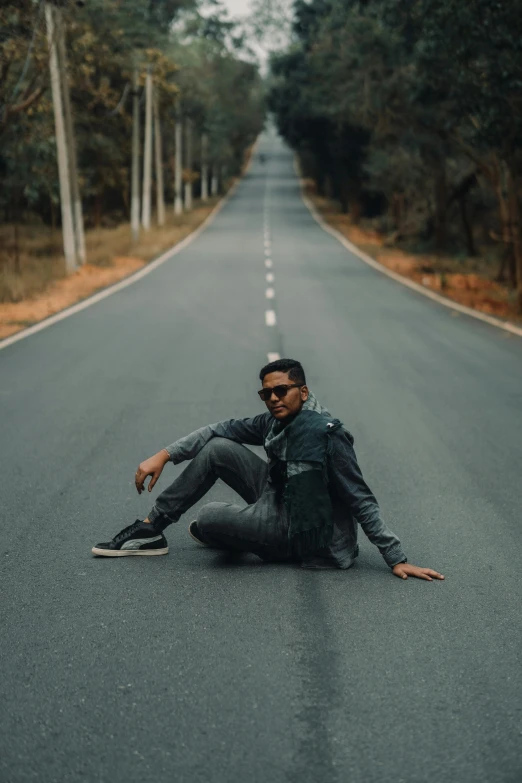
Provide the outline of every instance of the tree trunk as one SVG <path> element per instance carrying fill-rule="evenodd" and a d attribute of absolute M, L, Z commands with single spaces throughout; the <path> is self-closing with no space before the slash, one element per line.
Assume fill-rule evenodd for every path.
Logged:
<path fill-rule="evenodd" d="M 522 314 L 522 247 L 520 227 L 520 213 L 517 184 L 516 178 L 511 167 L 507 167 L 507 185 L 508 207 L 510 219 L 511 238 L 515 277 L 515 283 L 517 295 L 517 311 Z"/>
<path fill-rule="evenodd" d="M 140 198 L 139 194 L 140 154 L 140 111 L 138 89 L 138 74 L 137 69 L 134 69 L 133 76 L 133 110 L 132 143 L 131 182 L 131 225 L 132 239 L 134 243 L 138 242 L 140 230 Z"/>
<path fill-rule="evenodd" d="M 150 66 L 147 71 L 145 91 L 146 106 L 145 107 L 145 127 L 144 150 L 143 187 L 142 200 L 142 225 L 145 230 L 149 230 L 151 222 L 151 189 L 152 167 L 152 78 Z"/>
<path fill-rule="evenodd" d="M 177 116 L 175 127 L 175 194 L 174 211 L 176 215 L 182 214 L 183 210 L 182 187 L 183 189 L 182 179 L 183 157 L 183 122 L 180 115 Z"/>
<path fill-rule="evenodd" d="M 218 195 L 219 191 L 219 182 L 218 167 L 215 163 L 212 168 L 211 187 L 211 195 L 214 197 Z"/>
<path fill-rule="evenodd" d="M 467 252 L 468 256 L 473 256 L 477 255 L 474 241 L 473 230 L 471 222 L 469 218 L 467 207 L 467 197 L 465 193 L 459 197 L 461 215 L 466 241 Z"/>
<path fill-rule="evenodd" d="M 436 167 L 435 176 L 435 186 L 434 190 L 435 206 L 434 226 L 435 232 L 435 248 L 438 253 L 445 251 L 447 246 L 447 230 L 446 207 L 448 199 L 447 190 L 446 170 L 443 163 L 439 161 Z"/>
<path fill-rule="evenodd" d="M 346 214 L 350 213 L 352 221 L 356 224 L 359 220 L 361 212 L 357 191 L 352 188 L 352 184 L 350 180 L 342 179 L 338 186 L 338 199 L 340 203 L 342 213 Z"/>
<path fill-rule="evenodd" d="M 86 263 L 86 254 L 83 211 L 79 183 L 76 145 L 70 95 L 64 25 L 60 7 L 55 7 L 54 12 L 56 24 L 57 51 L 62 82 L 62 90 L 66 137 L 67 141 L 68 157 L 75 236 L 77 257 L 80 264 Z"/>
<path fill-rule="evenodd" d="M 159 105 L 158 92 L 156 88 L 154 92 L 154 119 L 155 141 L 155 160 L 156 174 L 157 196 L 157 221 L 159 226 L 163 226 L 165 222 L 164 182 L 163 173 L 162 144 L 162 140 L 159 111 Z"/>
<path fill-rule="evenodd" d="M 103 210 L 103 194 L 101 190 L 99 190 L 96 195 L 94 206 L 94 220 L 95 226 L 98 230 L 101 226 L 101 221 Z"/>
<path fill-rule="evenodd" d="M 323 188 L 324 192 L 324 197 L 331 200 L 333 193 L 333 188 L 331 176 L 327 174 L 324 178 L 324 184 Z"/>
<path fill-rule="evenodd" d="M 323 197 L 325 194 L 325 180 L 323 175 L 320 171 L 314 178 L 315 183 L 315 187 L 317 195 Z"/>
<path fill-rule="evenodd" d="M 124 207 L 124 214 L 125 218 L 130 220 L 130 211 L 129 196 L 127 183 L 121 183 L 125 185 L 120 188 L 122 202 Z"/>
<path fill-rule="evenodd" d="M 21 274 L 20 255 L 19 233 L 20 211 L 21 196 L 22 192 L 19 184 L 14 188 L 13 199 L 13 220 L 14 242 L 14 272 L 19 275 Z M 19 157 L 20 145 L 19 141 L 15 144 L 14 155 L 14 167 L 17 171 L 19 163 Z"/>
<path fill-rule="evenodd" d="M 509 281 L 512 287 L 516 287 L 517 283 L 517 279 L 514 249 L 514 244 L 512 240 L 512 233 L 508 185 L 509 175 L 506 164 L 495 157 L 493 168 L 493 180 L 499 206 L 499 211 L 504 249 L 502 263 L 502 267 L 498 275 L 503 275 L 503 271 L 507 264 Z"/>
<path fill-rule="evenodd" d="M 405 198 L 403 193 L 394 193 L 391 202 L 391 209 L 393 222 L 393 226 L 398 235 L 402 235 L 403 230 L 405 207 Z"/>
<path fill-rule="evenodd" d="M 54 10 L 52 4 L 46 1 L 45 9 L 48 42 L 50 55 L 49 59 L 50 75 L 54 113 L 60 192 L 60 200 L 62 219 L 62 230 L 66 272 L 71 273 L 76 270 L 76 248 L 71 198 L 67 143 L 65 133 L 61 89 L 61 83 L 56 43 L 56 33 L 54 19 Z"/>
<path fill-rule="evenodd" d="M 201 200 L 204 202 L 208 200 L 208 163 L 207 159 L 208 141 L 208 137 L 206 133 L 203 132 L 201 142 Z"/>
<path fill-rule="evenodd" d="M 184 192 L 185 208 L 188 212 L 192 209 L 193 203 L 192 167 L 193 164 L 192 159 L 192 120 L 187 117 L 185 124 L 185 131 L 186 139 L 185 143 L 186 159 L 186 168 L 189 179 L 185 184 Z"/>
<path fill-rule="evenodd" d="M 355 225 L 358 225 L 360 221 L 362 213 L 362 205 L 360 199 L 357 195 L 353 194 L 349 199 L 348 206 L 348 211 L 350 215 L 352 223 Z"/>
<path fill-rule="evenodd" d="M 56 214 L 55 205 L 52 196 L 52 194 L 49 194 L 50 204 L 51 227 L 51 231 L 53 236 L 56 229 Z"/>
<path fill-rule="evenodd" d="M 361 191 L 361 182 L 353 175 L 348 179 L 343 180 L 343 190 L 345 193 L 348 211 L 351 221 L 354 225 L 358 225 L 360 221 L 363 211 L 363 207 Z"/>
<path fill-rule="evenodd" d="M 494 278 L 496 282 L 505 283 L 507 279 L 508 275 L 506 271 L 508 269 L 510 261 L 509 259 L 510 253 L 510 249 L 504 245 L 501 253 L 500 266 L 497 273 Z"/>
<path fill-rule="evenodd" d="M 18 215 L 19 208 L 17 204 L 17 208 L 15 213 L 14 232 L 14 269 L 16 274 L 20 275 L 21 273 L 20 255 L 19 232 L 19 213 Z"/>

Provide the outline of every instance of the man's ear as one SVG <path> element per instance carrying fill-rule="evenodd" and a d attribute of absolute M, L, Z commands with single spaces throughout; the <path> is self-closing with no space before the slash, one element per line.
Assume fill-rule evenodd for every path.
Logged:
<path fill-rule="evenodd" d="M 300 391 L 301 393 L 301 398 L 304 402 L 305 401 L 308 399 L 309 394 L 309 390 L 307 386 L 305 385 L 306 386 L 301 387 Z"/>

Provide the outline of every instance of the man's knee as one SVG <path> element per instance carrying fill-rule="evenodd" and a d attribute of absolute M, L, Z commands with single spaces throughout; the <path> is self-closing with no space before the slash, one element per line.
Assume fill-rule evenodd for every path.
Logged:
<path fill-rule="evenodd" d="M 238 444 L 225 438 L 216 437 L 207 442 L 201 451 L 209 458 L 212 460 L 225 454 L 229 453 L 238 447 Z"/>
<path fill-rule="evenodd" d="M 199 510 L 197 518 L 198 527 L 202 530 L 207 530 L 216 528 L 216 525 L 222 522 L 224 509 L 227 509 L 231 504 L 219 501 L 214 501 L 206 504 Z"/>

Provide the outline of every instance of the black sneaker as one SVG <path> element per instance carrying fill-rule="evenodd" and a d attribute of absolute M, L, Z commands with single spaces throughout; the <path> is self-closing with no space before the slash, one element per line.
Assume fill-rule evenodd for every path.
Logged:
<path fill-rule="evenodd" d="M 100 543 L 93 547 L 91 552 L 95 555 L 112 557 L 125 556 L 145 556 L 164 555 L 168 554 L 168 546 L 167 541 L 163 534 L 154 529 L 153 524 L 145 523 L 138 519 L 134 523 L 120 531 L 112 540 L 106 543 Z"/>
<path fill-rule="evenodd" d="M 199 530 L 196 519 L 190 523 L 188 529 L 189 535 L 199 544 L 206 547 L 211 546 L 205 542 Z"/>

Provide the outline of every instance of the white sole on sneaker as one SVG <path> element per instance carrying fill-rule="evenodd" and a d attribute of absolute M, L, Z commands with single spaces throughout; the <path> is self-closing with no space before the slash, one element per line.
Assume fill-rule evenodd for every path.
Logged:
<path fill-rule="evenodd" d="M 169 549 L 166 547 L 161 549 L 139 550 L 110 550 L 93 547 L 91 551 L 95 555 L 99 556 L 112 557 L 135 556 L 151 556 L 164 555 L 168 554 Z"/>

